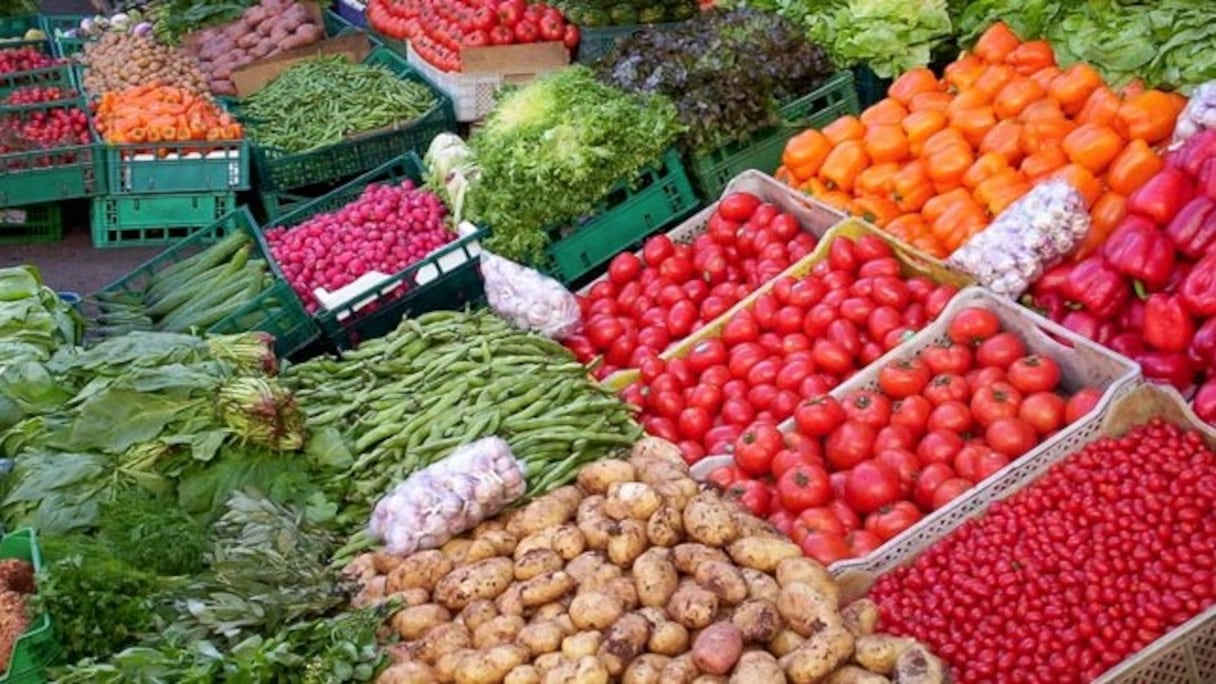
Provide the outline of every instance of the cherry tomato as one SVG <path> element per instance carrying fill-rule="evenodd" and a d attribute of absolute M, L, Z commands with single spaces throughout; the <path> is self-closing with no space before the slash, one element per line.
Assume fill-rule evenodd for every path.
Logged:
<path fill-rule="evenodd" d="M 1061 373 L 1058 363 L 1049 357 L 1036 355 L 1021 357 L 1014 361 L 1007 370 L 1007 382 L 1025 394 L 1030 394 L 1038 392 L 1047 392 L 1055 389 L 1059 382 Z"/>
<path fill-rule="evenodd" d="M 1025 344 L 1015 334 L 1008 332 L 1000 332 L 983 341 L 976 350 L 976 361 L 983 367 L 994 367 L 1004 369 L 1008 369 L 1012 363 L 1026 354 Z"/>
<path fill-rule="evenodd" d="M 977 346 L 985 340 L 1000 332 L 1000 320 L 995 314 L 988 310 L 976 307 L 968 307 L 958 312 L 954 319 L 948 325 L 948 337 L 955 343 L 970 346 Z M 931 308 L 927 306 L 932 318 Z"/>
<path fill-rule="evenodd" d="M 758 340 L 761 331 L 759 323 L 751 312 L 747 310 L 742 310 L 731 317 L 723 328 L 721 338 L 725 345 L 732 349 L 738 345 Z"/>

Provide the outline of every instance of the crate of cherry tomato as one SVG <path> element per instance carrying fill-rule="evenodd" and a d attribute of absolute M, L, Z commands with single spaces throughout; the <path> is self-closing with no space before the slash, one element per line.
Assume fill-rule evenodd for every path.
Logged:
<path fill-rule="evenodd" d="M 623 399 L 641 408 L 640 420 L 650 433 L 677 442 L 691 464 L 708 455 L 727 453 L 748 427 L 759 420 L 775 427 L 792 416 L 801 402 L 827 392 L 897 346 L 937 317 L 967 279 L 861 222 L 849 220 L 832 229 L 812 253 L 749 296 L 743 302 L 671 349 L 642 360 L 638 370 L 629 372 L 633 382 L 620 391 Z"/>
<path fill-rule="evenodd" d="M 952 665 L 957 682 L 1002 682 L 1204 684 L 1216 680 L 1216 661 L 1210 657 L 1216 633 L 1216 516 L 1213 511 L 1216 464 L 1216 431 L 1201 422 L 1174 388 L 1139 383 L 1117 400 L 1103 405 L 1100 417 L 1026 458 L 1006 474 L 980 485 L 954 514 L 902 544 L 836 570 L 840 578 L 868 591 L 878 608 L 884 631 L 918 637 Z"/>
<path fill-rule="evenodd" d="M 74 72 L 67 60 L 55 58 L 35 45 L 25 45 L 21 47 L 0 47 L 0 97 L 4 97 L 17 90 L 37 86 L 73 90 L 78 88 L 74 76 Z"/>
<path fill-rule="evenodd" d="M 4 95 L 0 107 L 0 207 L 31 205 L 92 196 L 99 191 L 104 170 L 95 144 L 86 102 L 72 90 L 57 87 L 27 86 Z"/>
<path fill-rule="evenodd" d="M 788 530 L 808 554 L 826 565 L 934 538 L 933 529 L 972 506 L 969 502 L 977 484 L 1002 478 L 1099 419 L 1095 406 L 1108 404 L 1138 384 L 1139 372 L 1134 363 L 978 287 L 961 291 L 932 324 L 826 394 L 805 398 L 783 424 L 759 423 L 748 426 L 728 448 L 727 470 L 708 473 L 720 486 L 772 478 L 777 496 L 769 502 L 770 521 Z M 812 365 L 821 371 L 832 357 L 811 352 Z M 698 475 L 720 461 L 698 466 Z"/>
<path fill-rule="evenodd" d="M 596 371 L 606 383 L 619 389 L 633 380 L 628 369 L 636 369 L 642 357 L 665 351 L 731 309 L 752 292 L 813 251 L 822 235 L 845 218 L 841 213 L 792 190 L 762 172 L 752 170 L 742 173 L 729 184 L 721 199 L 664 234 L 646 240 L 641 251 L 620 253 L 610 261 L 607 273 L 577 292 L 585 324 L 580 332 L 564 341 L 583 363 L 600 356 L 606 360 Z M 757 239 L 776 246 L 756 245 Z"/>

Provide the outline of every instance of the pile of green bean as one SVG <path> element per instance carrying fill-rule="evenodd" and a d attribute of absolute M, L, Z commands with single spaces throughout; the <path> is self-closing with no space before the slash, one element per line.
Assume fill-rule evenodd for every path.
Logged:
<path fill-rule="evenodd" d="M 369 341 L 340 359 L 322 357 L 288 368 L 281 378 L 291 387 L 313 430 L 336 427 L 351 447 L 356 462 L 330 484 L 360 516 L 392 485 L 447 455 L 457 446 L 494 434 L 504 439 L 524 466 L 529 498 L 569 482 L 581 466 L 631 446 L 642 435 L 631 408 L 593 380 L 565 347 L 538 335 L 521 332 L 490 313 L 442 311 L 406 320 L 387 337 Z"/>
<path fill-rule="evenodd" d="M 352 135 L 414 120 L 428 113 L 438 103 L 435 95 L 424 83 L 402 79 L 386 68 L 378 65 L 351 64 L 339 56 L 329 55 L 303 61 L 282 73 L 264 88 L 241 102 L 239 112 L 250 138 L 258 144 L 291 153 L 300 153 L 337 143 Z"/>

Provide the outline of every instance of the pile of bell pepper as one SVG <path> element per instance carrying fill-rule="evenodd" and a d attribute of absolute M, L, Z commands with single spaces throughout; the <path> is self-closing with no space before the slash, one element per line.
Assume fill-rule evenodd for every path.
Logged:
<path fill-rule="evenodd" d="M 1127 199 L 1127 213 L 1097 252 L 1081 261 L 1051 268 L 1032 288 L 1025 302 L 1072 330 L 1137 361 L 1149 380 L 1171 384 L 1185 393 L 1197 388 L 1193 402 L 1194 411 L 1205 421 L 1216 424 L 1216 130 L 1206 130 L 1188 139 L 1183 146 L 1167 154 L 1163 168 Z"/>

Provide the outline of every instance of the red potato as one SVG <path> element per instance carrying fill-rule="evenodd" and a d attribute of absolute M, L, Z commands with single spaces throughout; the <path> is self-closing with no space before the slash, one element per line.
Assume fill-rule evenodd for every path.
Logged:
<path fill-rule="evenodd" d="M 257 33 L 246 33 L 236 40 L 236 45 L 246 51 L 250 50 L 258 44 L 261 40 L 261 36 Z"/>
<path fill-rule="evenodd" d="M 725 675 L 732 670 L 742 654 L 743 640 L 741 631 L 732 622 L 719 622 L 707 627 L 697 635 L 692 648 L 693 661 L 702 673 L 717 675 Z"/>

